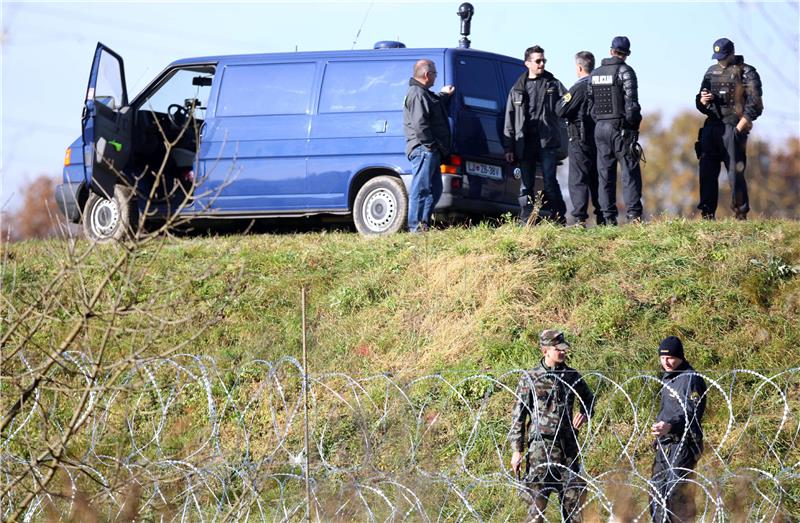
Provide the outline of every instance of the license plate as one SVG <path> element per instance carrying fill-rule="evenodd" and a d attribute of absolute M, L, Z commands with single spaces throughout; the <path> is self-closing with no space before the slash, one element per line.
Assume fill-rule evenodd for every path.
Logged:
<path fill-rule="evenodd" d="M 466 163 L 466 174 L 480 176 L 494 180 L 502 180 L 502 168 L 499 166 L 468 161 Z"/>

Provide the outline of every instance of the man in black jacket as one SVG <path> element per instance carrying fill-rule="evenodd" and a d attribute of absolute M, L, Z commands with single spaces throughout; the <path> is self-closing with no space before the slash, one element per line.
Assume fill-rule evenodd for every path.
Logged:
<path fill-rule="evenodd" d="M 546 60 L 543 47 L 533 46 L 525 51 L 525 64 L 528 69 L 513 85 L 508 95 L 504 127 L 504 144 L 506 161 L 510 163 L 518 162 L 522 173 L 519 199 L 520 207 L 520 224 L 527 224 L 533 209 L 536 164 L 541 162 L 543 177 L 543 199 L 538 219 L 549 219 L 561 224 L 565 223 L 566 208 L 556 176 L 557 160 L 557 151 L 560 145 L 559 117 L 556 113 L 556 105 L 567 89 L 545 68 Z"/>
<path fill-rule="evenodd" d="M 406 153 L 412 165 L 412 180 L 409 197 L 408 226 L 411 233 L 427 230 L 433 212 L 443 190 L 440 165 L 449 154 L 451 145 L 451 135 L 446 106 L 455 88 L 451 85 L 444 86 L 440 94 L 433 93 L 430 89 L 434 84 L 438 72 L 433 61 L 423 59 L 416 62 L 404 103 L 403 123 L 406 140 Z"/>
<path fill-rule="evenodd" d="M 597 224 L 604 225 L 605 221 L 599 204 L 598 192 L 597 155 L 594 134 L 595 125 L 589 114 L 590 107 L 586 93 L 589 77 L 594 68 L 595 58 L 591 52 L 581 51 L 575 55 L 576 72 L 579 79 L 562 98 L 556 108 L 557 116 L 567 119 L 569 142 L 568 152 L 569 158 L 569 192 L 573 207 L 572 214 L 577 225 L 585 226 L 588 218 L 588 204 L 591 197 Z"/>
<path fill-rule="evenodd" d="M 641 171 L 636 147 L 638 143 L 638 132 L 641 120 L 641 110 L 638 99 L 638 86 L 635 71 L 625 62 L 631 52 L 629 38 L 617 35 L 612 41 L 609 58 L 603 59 L 601 66 L 592 72 L 587 90 L 587 95 L 592 105 L 591 115 L 596 122 L 595 134 L 599 183 L 599 200 L 607 225 L 616 225 L 618 212 L 616 206 L 616 176 L 617 162 L 621 163 L 622 171 L 623 195 L 626 206 L 626 215 L 629 222 L 640 220 L 643 212 L 641 199 L 642 187 Z"/>
<path fill-rule="evenodd" d="M 726 38 L 721 38 L 714 43 L 713 59 L 717 59 L 718 63 L 709 67 L 704 76 L 700 91 L 696 97 L 696 108 L 708 117 L 700 131 L 697 146 L 699 162 L 700 202 L 698 206 L 704 219 L 714 219 L 718 201 L 718 180 L 721 162 L 725 164 L 732 195 L 731 206 L 737 219 L 745 220 L 749 208 L 749 201 L 745 176 L 747 136 L 752 127 L 752 122 L 761 115 L 763 108 L 761 79 L 755 68 L 745 63 L 741 55 L 735 55 L 734 44 Z"/>
<path fill-rule="evenodd" d="M 662 341 L 659 347 L 660 362 L 664 371 L 660 396 L 660 409 L 651 430 L 656 439 L 654 443 L 655 457 L 652 471 L 650 509 L 654 523 L 664 523 L 694 521 L 696 511 L 692 488 L 693 470 L 703 450 L 702 419 L 706 404 L 706 383 L 685 359 L 682 341 L 674 336 L 669 336 Z"/>

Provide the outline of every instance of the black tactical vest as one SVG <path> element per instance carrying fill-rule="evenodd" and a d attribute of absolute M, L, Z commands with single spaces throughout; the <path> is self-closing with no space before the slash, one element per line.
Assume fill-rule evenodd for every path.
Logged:
<path fill-rule="evenodd" d="M 577 114 L 572 120 L 568 120 L 568 135 L 571 140 L 576 140 L 581 142 L 594 144 L 594 140 L 593 136 L 595 125 L 589 113 L 589 106 L 586 93 L 590 77 L 586 77 L 577 81 L 582 84 L 577 90 L 583 89 L 584 93 L 582 102 L 578 110 Z"/>
<path fill-rule="evenodd" d="M 591 78 L 594 107 L 594 115 L 599 120 L 624 118 L 625 114 L 624 97 L 623 88 L 618 79 L 618 71 L 621 65 L 616 65 L 602 66 L 591 73 Z"/>
<path fill-rule="evenodd" d="M 709 89 L 714 96 L 713 104 L 718 107 L 723 118 L 740 112 L 743 99 L 743 88 L 741 76 L 741 66 L 737 64 L 729 66 L 719 72 L 715 71 L 710 75 L 709 82 Z M 737 104 L 740 108 L 737 112 Z"/>

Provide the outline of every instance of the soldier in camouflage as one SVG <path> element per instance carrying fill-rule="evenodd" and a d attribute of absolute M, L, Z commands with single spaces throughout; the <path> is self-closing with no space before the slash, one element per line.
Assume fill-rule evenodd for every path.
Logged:
<path fill-rule="evenodd" d="M 519 381 L 515 395 L 516 401 L 512 416 L 512 425 L 509 437 L 513 451 L 511 466 L 514 473 L 519 474 L 522 462 L 526 459 L 525 496 L 529 504 L 528 521 L 539 523 L 544 522 L 544 514 L 550 493 L 556 493 L 560 499 L 562 516 L 565 522 L 581 522 L 580 512 L 585 482 L 580 476 L 579 446 L 576 432 L 592 414 L 595 398 L 580 373 L 565 364 L 567 352 L 570 346 L 564 339 L 563 333 L 557 330 L 544 330 L 540 336 L 540 343 L 543 356 L 538 366 L 525 372 Z M 572 416 L 576 395 L 579 403 L 579 411 Z"/>

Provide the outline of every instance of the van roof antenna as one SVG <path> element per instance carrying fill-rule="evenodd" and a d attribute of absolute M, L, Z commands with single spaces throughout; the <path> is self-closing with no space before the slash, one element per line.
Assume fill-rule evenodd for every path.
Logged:
<path fill-rule="evenodd" d="M 474 14 L 474 7 L 468 2 L 463 2 L 458 9 L 457 14 L 461 20 L 461 26 L 460 33 L 462 37 L 459 41 L 459 48 L 470 48 L 471 43 L 468 37 L 471 31 L 471 20 Z"/>
<path fill-rule="evenodd" d="M 366 22 L 373 5 L 374 5 L 374 0 L 372 0 L 369 5 L 361 24 L 355 36 L 354 40 L 352 44 L 351 50 L 355 49 L 356 43 Z"/>

